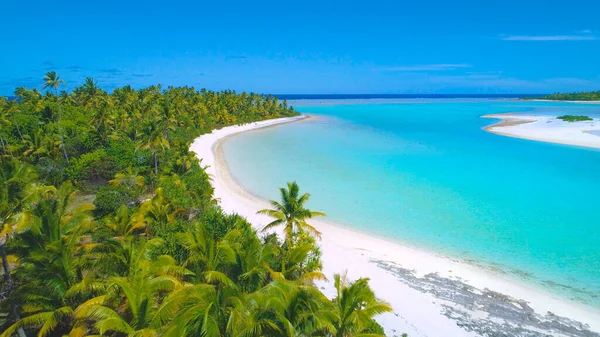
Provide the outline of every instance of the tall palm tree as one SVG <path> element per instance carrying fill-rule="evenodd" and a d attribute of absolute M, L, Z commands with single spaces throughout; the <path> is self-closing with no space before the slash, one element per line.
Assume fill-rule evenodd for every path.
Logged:
<path fill-rule="evenodd" d="M 14 100 L 10 100 L 6 105 L 5 110 L 7 115 L 11 115 L 12 117 L 12 122 L 15 126 L 19 135 L 20 139 L 23 140 L 23 134 L 19 125 L 15 118 L 15 113 L 16 115 L 19 111 L 20 113 L 19 104 Z"/>
<path fill-rule="evenodd" d="M 364 336 L 362 333 L 372 321 L 373 317 L 379 314 L 392 311 L 391 306 L 387 303 L 378 300 L 368 283 L 369 278 L 361 278 L 352 283 L 347 282 L 346 275 L 342 276 L 337 273 L 334 277 L 334 283 L 337 293 L 337 297 L 333 300 L 337 317 L 334 322 L 335 330 L 335 337 L 353 337 Z M 374 337 L 381 336 L 376 334 L 368 334 L 368 336 Z"/>
<path fill-rule="evenodd" d="M 294 235 L 300 233 L 306 233 L 319 237 L 321 232 L 306 222 L 306 220 L 316 216 L 325 216 L 325 213 L 312 211 L 305 208 L 304 204 L 308 201 L 310 194 L 306 193 L 300 196 L 299 193 L 299 187 L 295 181 L 287 183 L 287 189 L 280 187 L 281 199 L 281 203 L 271 200 L 270 202 L 274 209 L 264 209 L 257 212 L 259 214 L 266 214 L 276 219 L 263 228 L 263 232 L 271 229 L 275 227 L 283 225 L 287 244 L 291 246 Z"/>
<path fill-rule="evenodd" d="M 151 118 L 148 118 L 145 122 L 143 129 L 143 135 L 142 139 L 138 145 L 138 149 L 150 149 L 153 155 L 154 161 L 155 174 L 158 174 L 158 154 L 159 150 L 166 151 L 164 150 L 170 148 L 170 143 L 165 132 L 163 121 Z"/>
<path fill-rule="evenodd" d="M 5 106 L 9 106 L 8 105 L 6 98 L 2 97 L 0 97 L 0 132 L 4 129 L 11 124 L 8 118 L 8 114 L 5 110 Z M 1 146 L 3 150 L 3 154 L 6 154 L 7 152 L 8 145 L 0 133 L 0 147 Z M 12 157 L 12 151 L 10 154 L 11 154 Z"/>
<path fill-rule="evenodd" d="M 43 88 L 48 89 L 54 89 L 56 95 L 58 107 L 59 116 L 58 117 L 58 125 L 59 135 L 61 142 L 61 144 L 66 161 L 69 163 L 69 158 L 64 144 L 64 140 L 63 133 L 61 127 L 62 114 L 61 109 L 61 105 L 60 98 L 58 94 L 58 90 L 61 84 L 65 84 L 67 83 L 59 78 L 55 71 L 48 71 L 44 78 Z"/>

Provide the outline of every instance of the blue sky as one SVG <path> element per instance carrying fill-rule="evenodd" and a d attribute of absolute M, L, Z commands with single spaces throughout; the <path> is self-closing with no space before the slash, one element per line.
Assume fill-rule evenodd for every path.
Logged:
<path fill-rule="evenodd" d="M 600 89 L 600 1 L 578 1 L 536 0 L 476 1 L 442 0 L 357 2 L 353 1 L 172 1 L 31 1 L 7 1 L 1 5 L 0 36 L 3 46 L 0 56 L 0 95 L 10 95 L 16 86 L 39 87 L 45 71 L 54 70 L 68 82 L 68 90 L 79 84 L 88 76 L 94 77 L 106 90 L 129 83 L 137 87 L 160 83 L 164 85 L 185 85 L 216 90 L 229 89 L 267 93 L 534 93 Z"/>

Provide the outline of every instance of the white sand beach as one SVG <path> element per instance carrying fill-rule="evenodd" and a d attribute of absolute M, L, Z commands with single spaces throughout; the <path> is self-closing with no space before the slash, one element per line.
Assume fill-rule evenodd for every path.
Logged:
<path fill-rule="evenodd" d="M 369 277 L 377 296 L 391 304 L 394 309 L 393 313 L 382 315 L 378 319 L 390 337 L 408 333 L 409 337 L 424 336 L 548 336 L 600 336 L 600 312 L 596 309 L 562 299 L 546 291 L 516 281 L 509 275 L 396 243 L 359 232 L 319 219 L 310 222 L 323 233 L 320 243 L 322 250 L 325 275 L 331 280 L 334 273 L 348 272 L 348 278 Z M 298 121 L 306 117 L 285 118 L 223 128 L 197 138 L 190 148 L 202 161 L 202 165 L 208 165 L 207 171 L 212 177 L 215 196 L 225 212 L 235 212 L 245 217 L 259 230 L 270 220 L 267 216 L 255 214 L 260 209 L 269 208 L 269 204 L 246 191 L 231 177 L 222 153 L 221 143 L 228 137 L 240 133 L 280 124 Z M 317 285 L 329 296 L 334 297 L 332 282 L 321 282 Z M 533 123 L 520 125 L 515 128 L 544 123 L 540 118 Z M 585 144 L 592 144 L 582 132 L 579 139 L 586 139 Z"/>
<path fill-rule="evenodd" d="M 567 103 L 586 104 L 600 104 L 600 101 L 592 101 L 564 100 L 558 100 L 538 99 L 533 99 L 530 101 L 541 102 L 560 102 Z"/>
<path fill-rule="evenodd" d="M 600 148 L 600 136 L 589 132 L 600 131 L 600 119 L 594 119 L 590 121 L 566 122 L 555 117 L 551 116 L 539 116 L 515 114 L 491 114 L 482 116 L 484 118 L 488 118 L 501 119 L 502 121 L 496 124 L 483 128 L 487 131 L 501 135 L 532 140 L 562 144 L 596 148 Z"/>

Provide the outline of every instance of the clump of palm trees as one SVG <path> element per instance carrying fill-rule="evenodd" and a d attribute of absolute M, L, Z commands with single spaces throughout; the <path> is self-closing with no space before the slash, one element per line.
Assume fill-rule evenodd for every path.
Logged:
<path fill-rule="evenodd" d="M 352 282 L 337 274 L 332 280 L 338 294 L 328 299 L 314 286 L 313 281 L 326 277 L 321 272 L 320 252 L 317 244 L 318 230 L 306 221 L 323 214 L 305 209 L 309 194 L 301 195 L 295 182 L 281 189 L 281 202 L 272 202 L 274 209 L 260 211 L 275 218 L 267 227 L 284 226 L 285 238 L 282 242 L 275 234 L 259 235 L 246 220 L 236 215 L 224 214 L 213 199 L 209 177 L 188 150 L 192 140 L 200 134 L 224 126 L 296 114 L 293 110 L 273 97 L 227 91 L 218 93 L 186 87 L 162 89 L 158 86 L 137 90 L 127 86 L 107 93 L 91 78 L 71 92 L 57 92 L 62 81 L 53 71 L 44 78 L 47 93 L 20 88 L 16 90 L 17 101 L 0 100 L 0 252 L 3 268 L 3 280 L 0 290 L 0 336 L 198 336 L 340 336 L 382 335 L 383 331 L 372 317 L 392 309 L 376 298 L 366 278 Z"/>

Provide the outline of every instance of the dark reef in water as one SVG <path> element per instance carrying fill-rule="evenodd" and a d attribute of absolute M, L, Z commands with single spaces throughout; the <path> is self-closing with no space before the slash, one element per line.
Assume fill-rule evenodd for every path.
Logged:
<path fill-rule="evenodd" d="M 440 301 L 443 314 L 456 322 L 456 324 L 465 330 L 487 337 L 548 337 L 557 336 L 580 337 L 600 337 L 598 333 L 591 331 L 588 325 L 548 312 L 544 315 L 535 312 L 526 301 L 516 299 L 510 296 L 486 289 L 478 289 L 462 281 L 445 278 L 435 274 L 428 274 L 422 277 L 417 277 L 413 271 L 398 266 L 388 261 L 378 260 L 371 261 L 396 276 L 399 281 L 414 289 L 431 294 Z"/>

